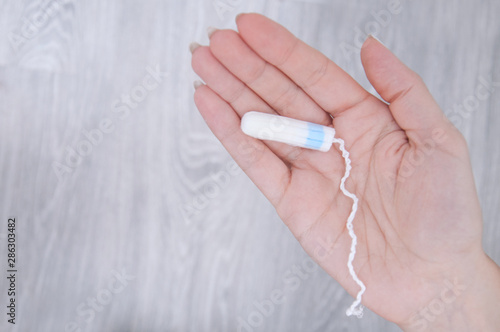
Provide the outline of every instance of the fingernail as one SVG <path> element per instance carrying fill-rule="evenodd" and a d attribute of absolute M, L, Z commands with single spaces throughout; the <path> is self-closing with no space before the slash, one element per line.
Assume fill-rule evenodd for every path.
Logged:
<path fill-rule="evenodd" d="M 213 34 L 214 33 L 219 29 L 217 29 L 215 28 L 210 26 L 210 27 L 207 28 L 207 32 L 209 39 Z"/>
<path fill-rule="evenodd" d="M 380 40 L 380 39 L 375 36 L 371 34 L 367 37 L 370 38 L 370 37 L 374 39 L 384 46 L 386 45 Z"/>
<path fill-rule="evenodd" d="M 194 53 L 195 50 L 201 46 L 200 44 L 196 42 L 192 42 L 189 47 L 191 53 Z"/>
<path fill-rule="evenodd" d="M 193 84 L 195 89 L 195 90 L 204 85 L 204 83 L 203 82 L 199 80 L 195 80 Z"/>

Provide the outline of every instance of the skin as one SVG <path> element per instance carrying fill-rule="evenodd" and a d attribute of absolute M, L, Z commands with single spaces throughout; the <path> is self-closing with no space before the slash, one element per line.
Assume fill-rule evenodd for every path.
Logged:
<path fill-rule="evenodd" d="M 384 101 L 370 94 L 327 57 L 299 40 L 283 27 L 259 14 L 244 14 L 237 17 L 238 31 L 218 30 L 210 34 L 210 46 L 193 45 L 192 67 L 206 84 L 197 87 L 194 98 L 198 109 L 210 128 L 239 165 L 274 206 L 283 221 L 308 253 L 354 297 L 359 290 L 350 275 L 346 264 L 352 242 L 345 225 L 353 203 L 338 188 L 345 171 L 344 161 L 336 146 L 325 153 L 247 137 L 240 129 L 240 119 L 248 111 L 267 112 L 334 127 L 337 137 L 344 139 L 354 168 L 345 186 L 361 200 L 353 226 L 358 238 L 354 269 L 367 288 L 361 303 L 379 315 L 408 331 L 452 329 L 456 331 L 480 328 L 486 331 L 500 325 L 494 309 L 500 305 L 500 269 L 483 251 L 481 242 L 482 226 L 481 210 L 473 179 L 467 145 L 462 135 L 446 118 L 419 76 L 403 64 L 383 45 L 370 36 L 361 48 L 361 59 L 368 79 Z"/>

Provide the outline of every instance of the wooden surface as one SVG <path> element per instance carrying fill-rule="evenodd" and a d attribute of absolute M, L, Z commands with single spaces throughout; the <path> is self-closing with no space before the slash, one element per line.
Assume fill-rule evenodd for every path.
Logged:
<path fill-rule="evenodd" d="M 397 327 L 368 311 L 362 320 L 345 317 L 345 310 L 352 300 L 338 284 L 317 267 L 292 285 L 293 267 L 304 265 L 308 258 L 265 199 L 241 171 L 235 168 L 230 158 L 205 125 L 192 100 L 194 74 L 190 67 L 189 42 L 207 43 L 206 27 L 234 28 L 234 17 L 238 12 L 257 11 L 277 20 L 305 41 L 324 52 L 369 89 L 357 54 L 344 52 L 348 44 L 355 48 L 356 31 L 376 28 L 374 13 L 389 9 L 387 1 L 336 0 L 180 1 L 144 0 L 28 1 L 2 0 L 0 9 L 0 170 L 1 252 L 2 271 L 6 270 L 7 217 L 17 217 L 17 324 L 14 328 L 5 322 L 7 278 L 1 277 L 1 331 L 68 331 L 75 320 L 84 331 L 236 331 L 241 321 L 250 321 L 257 327 L 240 331 L 398 331 Z M 484 215 L 484 248 L 495 261 L 500 263 L 500 142 L 500 86 L 488 97 L 458 114 L 453 106 L 470 102 L 480 81 L 500 83 L 500 3 L 496 1 L 401 1 L 400 12 L 380 18 L 378 37 L 424 78 L 433 94 L 467 138 Z M 278 290 L 285 292 L 284 302 L 274 306 L 272 313 L 258 314 L 258 303 L 266 303 Z M 68 148 L 91 152 L 75 167 L 67 167 Z M 152 91 L 141 88 L 142 82 L 156 66 L 165 74 L 147 82 Z M 123 94 L 136 93 L 135 109 L 118 102 Z M 107 131 L 89 143 L 82 132 L 101 128 Z M 100 301 L 94 309 L 86 302 L 96 298 Z M 219 3 L 224 12 L 217 12 L 214 5 Z M 14 39 L 24 32 L 30 38 Z M 122 274 L 122 282 L 117 281 L 116 273 Z"/>

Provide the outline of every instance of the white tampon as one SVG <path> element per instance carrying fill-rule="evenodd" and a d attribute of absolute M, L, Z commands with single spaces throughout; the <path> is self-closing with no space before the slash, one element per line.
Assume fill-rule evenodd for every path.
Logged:
<path fill-rule="evenodd" d="M 241 121 L 241 128 L 244 133 L 255 138 L 280 142 L 295 146 L 317 150 L 325 152 L 329 150 L 334 142 L 335 132 L 333 128 L 320 125 L 308 122 L 266 113 L 252 111 L 245 114 Z"/>
<path fill-rule="evenodd" d="M 343 194 L 353 200 L 352 208 L 347 220 L 346 227 L 352 240 L 347 265 L 350 274 L 360 289 L 353 304 L 347 309 L 346 314 L 349 316 L 354 315 L 361 319 L 363 313 L 363 308 L 361 304 L 362 296 L 366 289 L 365 285 L 358 277 L 354 270 L 353 263 L 356 252 L 357 238 L 353 228 L 353 221 L 357 211 L 358 205 L 358 199 L 356 195 L 348 191 L 345 187 L 345 183 L 350 174 L 351 168 L 351 161 L 349 157 L 349 153 L 345 148 L 345 144 L 343 140 L 335 137 L 335 130 L 332 128 L 308 122 L 271 114 L 251 111 L 245 114 L 241 121 L 241 128 L 244 133 L 255 138 L 280 142 L 295 146 L 322 151 L 324 152 L 329 151 L 333 143 L 338 143 L 346 166 L 345 173 L 341 180 L 340 187 Z"/>

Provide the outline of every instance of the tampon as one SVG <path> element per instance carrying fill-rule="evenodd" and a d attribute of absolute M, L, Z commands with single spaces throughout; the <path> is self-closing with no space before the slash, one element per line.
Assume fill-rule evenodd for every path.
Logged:
<path fill-rule="evenodd" d="M 308 122 L 266 113 L 252 111 L 246 113 L 241 120 L 241 128 L 244 133 L 255 138 L 280 142 L 295 146 L 326 152 L 330 149 L 334 141 L 335 131 L 333 128 L 320 125 Z"/>
<path fill-rule="evenodd" d="M 350 213 L 347 220 L 346 227 L 352 240 L 347 265 L 350 275 L 360 288 L 354 302 L 346 311 L 347 316 L 355 315 L 360 319 L 363 315 L 363 307 L 361 304 L 362 296 L 366 289 L 365 285 L 358 277 L 354 269 L 353 262 L 356 254 L 357 238 L 353 227 L 353 223 L 358 207 L 358 199 L 356 195 L 348 191 L 345 187 L 346 180 L 350 176 L 351 166 L 351 161 L 343 139 L 335 137 L 335 131 L 333 128 L 281 116 L 252 111 L 245 114 L 241 121 L 241 128 L 244 133 L 255 138 L 280 142 L 295 146 L 317 150 L 326 152 L 330 149 L 333 143 L 338 143 L 340 150 L 345 161 L 346 169 L 340 183 L 340 189 L 344 195 L 352 199 L 353 203 Z"/>

